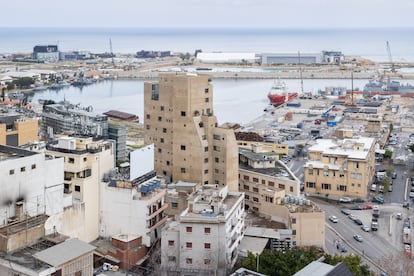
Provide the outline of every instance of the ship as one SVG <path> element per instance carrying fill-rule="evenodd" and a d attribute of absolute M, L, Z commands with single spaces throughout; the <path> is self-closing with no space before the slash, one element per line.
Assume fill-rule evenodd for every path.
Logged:
<path fill-rule="evenodd" d="M 408 84 L 403 84 L 398 81 L 393 80 L 389 77 L 385 79 L 382 75 L 380 78 L 374 78 L 370 80 L 364 87 L 363 92 L 364 96 L 372 96 L 380 94 L 381 95 L 399 95 L 403 97 L 414 97 L 414 85 Z"/>
<path fill-rule="evenodd" d="M 294 99 L 298 97 L 298 93 L 296 92 L 287 92 L 287 89 L 285 83 L 279 80 L 273 83 L 270 90 L 268 94 L 268 98 L 270 102 L 270 104 L 276 107 L 293 100 Z"/>

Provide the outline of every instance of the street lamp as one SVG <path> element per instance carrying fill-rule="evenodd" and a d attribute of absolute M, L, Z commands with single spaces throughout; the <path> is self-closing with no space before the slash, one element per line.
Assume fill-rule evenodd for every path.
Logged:
<path fill-rule="evenodd" d="M 259 272 L 259 253 L 256 253 L 256 272 Z"/>

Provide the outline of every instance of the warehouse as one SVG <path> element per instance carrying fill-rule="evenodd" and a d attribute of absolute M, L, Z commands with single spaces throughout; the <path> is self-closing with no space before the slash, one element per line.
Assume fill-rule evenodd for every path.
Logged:
<path fill-rule="evenodd" d="M 285 54 L 265 53 L 263 53 L 261 59 L 261 64 L 263 65 L 286 64 L 318 64 L 322 62 L 322 55 L 317 53 L 313 54 L 300 54 L 296 53 L 288 54 L 290 53 Z"/>
<path fill-rule="evenodd" d="M 231 63 L 233 64 L 238 63 L 236 64 L 244 63 L 251 64 L 256 62 L 260 60 L 259 59 L 256 55 L 255 53 L 233 53 L 215 52 L 205 53 L 201 52 L 199 53 L 198 53 L 196 58 L 198 62 L 207 63 Z"/>

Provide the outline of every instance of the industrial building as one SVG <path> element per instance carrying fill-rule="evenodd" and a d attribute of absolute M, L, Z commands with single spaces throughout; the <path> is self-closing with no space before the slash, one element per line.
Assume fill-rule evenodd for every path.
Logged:
<path fill-rule="evenodd" d="M 222 188 L 215 185 L 204 185 L 203 189 L 196 192 L 189 200 L 187 209 L 181 213 L 178 221 L 171 221 L 162 229 L 161 248 L 161 275 L 212 275 L 223 276 L 228 275 L 237 260 L 238 254 L 238 246 L 242 239 L 244 234 L 244 220 L 245 216 L 244 207 L 244 194 L 237 192 L 229 192 L 226 186 Z"/>
<path fill-rule="evenodd" d="M 172 74 L 161 74 L 158 82 L 146 82 L 144 88 L 144 108 L 145 144 L 155 144 L 155 169 L 158 174 L 164 176 L 168 182 L 175 182 L 179 181 L 194 182 L 202 184 L 216 184 L 221 187 L 228 186 L 230 191 L 238 191 L 238 150 L 233 128 L 218 126 L 217 119 L 213 111 L 213 89 L 210 76 L 185 73 L 174 73 Z"/>
<path fill-rule="evenodd" d="M 273 53 L 264 53 L 262 54 L 261 55 L 261 64 L 264 65 L 268 65 L 291 64 L 318 64 L 322 62 L 322 56 L 320 53 L 308 54 L 300 53 L 300 56 L 297 52 L 292 54 L 288 53 L 283 54 L 281 53 L 277 54 Z"/>
<path fill-rule="evenodd" d="M 232 64 L 237 63 L 242 63 L 253 64 L 259 61 L 259 59 L 256 55 L 255 53 L 247 53 L 215 52 L 199 52 L 198 54 L 197 52 L 196 60 L 203 63 L 228 63 Z"/>
<path fill-rule="evenodd" d="M 36 45 L 33 49 L 33 59 L 34 59 L 40 62 L 50 63 L 53 62 L 58 62 L 59 60 L 59 53 L 58 46 L 56 45 Z"/>

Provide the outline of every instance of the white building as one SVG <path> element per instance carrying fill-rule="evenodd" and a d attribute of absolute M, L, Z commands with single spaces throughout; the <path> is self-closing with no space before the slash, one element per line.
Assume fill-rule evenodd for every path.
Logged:
<path fill-rule="evenodd" d="M 196 57 L 197 61 L 205 63 L 239 63 L 243 62 L 250 63 L 255 63 L 258 59 L 255 53 L 237 53 L 211 52 L 207 53 L 199 52 Z"/>
<path fill-rule="evenodd" d="M 188 208 L 182 212 L 178 221 L 172 221 L 163 228 L 161 242 L 161 275 L 228 275 L 237 260 L 238 254 L 238 246 L 244 234 L 244 219 L 245 215 L 244 206 L 244 193 L 234 192 L 228 192 L 227 186 L 220 189 L 215 185 L 204 185 L 203 188 L 194 193 L 188 202 Z"/>
<path fill-rule="evenodd" d="M 59 214 L 63 213 L 64 208 L 72 205 L 72 195 L 64 195 L 64 158 L 55 158 L 51 156 L 8 146 L 0 145 L 0 189 L 1 187 L 0 200 L 2 203 L 0 207 L 0 225 L 5 225 L 19 218 L 15 206 L 23 204 L 23 213 L 31 217 L 41 214 L 45 214 L 52 217 Z M 51 233 L 56 226 L 55 230 L 59 231 L 59 224 L 56 225 L 49 224 L 50 228 L 46 228 L 46 234 Z"/>
<path fill-rule="evenodd" d="M 105 174 L 114 168 L 115 159 L 114 156 L 115 152 L 113 141 L 97 140 L 90 137 L 60 137 L 57 144 L 47 144 L 47 153 L 53 156 L 57 156 L 64 157 L 64 168 L 59 171 L 64 177 L 64 191 L 65 195 L 72 195 L 74 208 L 66 213 L 62 220 L 64 224 L 62 228 L 62 233 L 71 237 L 75 237 L 87 242 L 91 242 L 99 237 L 99 211 L 100 203 L 99 192 L 100 184 Z"/>
<path fill-rule="evenodd" d="M 101 203 L 100 210 L 100 236 L 107 238 L 121 234 L 128 235 L 137 235 L 142 236 L 142 243 L 149 248 L 161 235 L 161 229 L 167 220 L 167 216 L 163 213 L 167 207 L 165 200 L 166 189 L 160 189 L 161 180 L 157 178 L 154 169 L 154 146 L 150 145 L 142 148 L 131 153 L 131 159 L 130 170 L 124 173 L 120 172 L 103 183 L 100 190 Z"/>

